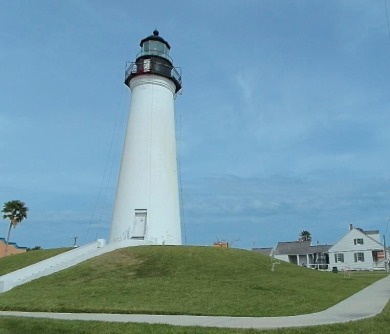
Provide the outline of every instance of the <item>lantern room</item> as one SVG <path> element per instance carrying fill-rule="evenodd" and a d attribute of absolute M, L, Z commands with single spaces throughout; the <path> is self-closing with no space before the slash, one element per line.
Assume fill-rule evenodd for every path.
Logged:
<path fill-rule="evenodd" d="M 175 94 L 182 88 L 181 73 L 181 68 L 174 68 L 172 59 L 169 55 L 170 47 L 169 43 L 160 36 L 158 31 L 156 29 L 152 35 L 143 39 L 140 43 L 141 51 L 137 54 L 135 62 L 128 64 L 125 75 L 125 84 L 130 87 L 130 82 L 132 78 L 141 75 L 159 75 L 171 79 L 175 85 Z"/>

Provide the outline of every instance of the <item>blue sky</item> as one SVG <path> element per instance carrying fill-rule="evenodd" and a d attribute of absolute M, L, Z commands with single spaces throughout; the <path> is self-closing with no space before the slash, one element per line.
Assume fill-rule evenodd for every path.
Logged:
<path fill-rule="evenodd" d="M 387 236 L 387 223 L 390 212 L 390 36 L 386 6 L 390 9 L 389 0 L 285 1 L 265 0 L 151 1 L 144 3 L 94 0 L 50 1 L 0 1 L 0 125 L 0 203 L 14 199 L 24 200 L 30 209 L 28 219 L 12 231 L 11 240 L 22 246 L 51 248 L 71 245 L 76 235 L 80 244 L 108 236 L 129 103 L 131 94 L 123 82 L 126 61 L 133 61 L 139 50 L 139 42 L 157 29 L 170 44 L 174 65 L 183 68 L 183 92 L 175 99 L 184 233 L 187 244 L 208 245 L 220 240 L 226 240 L 241 248 L 275 246 L 278 241 L 295 241 L 302 230 L 311 231 L 314 242 L 334 244 L 346 233 L 350 224 L 366 229 L 378 229 Z M 6 236 L 7 225 L 5 221 L 0 225 L 0 236 Z"/>

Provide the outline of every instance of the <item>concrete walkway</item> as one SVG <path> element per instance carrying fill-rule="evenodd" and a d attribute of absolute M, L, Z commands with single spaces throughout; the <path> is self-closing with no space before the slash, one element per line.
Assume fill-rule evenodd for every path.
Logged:
<path fill-rule="evenodd" d="M 0 311 L 0 316 L 15 316 L 58 319 L 69 320 L 76 320 L 118 322 L 130 322 L 156 324 L 168 324 L 178 326 L 194 326 L 211 327 L 234 328 L 245 328 L 264 329 L 294 327 L 300 327 L 329 324 L 346 322 L 364 319 L 374 316 L 380 313 L 386 305 L 390 298 L 390 276 L 386 277 L 338 304 L 324 311 L 316 313 L 296 316 L 272 317 L 229 317 L 207 316 L 169 315 L 148 315 L 104 314 L 66 313 L 20 312 L 8 311 Z"/>

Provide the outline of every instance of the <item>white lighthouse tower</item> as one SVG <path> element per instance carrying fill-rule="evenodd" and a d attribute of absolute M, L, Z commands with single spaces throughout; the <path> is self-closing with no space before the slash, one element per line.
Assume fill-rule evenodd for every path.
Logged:
<path fill-rule="evenodd" d="M 181 227 L 176 152 L 174 109 L 174 97 L 181 88 L 181 74 L 173 65 L 173 61 L 169 55 L 170 44 L 159 36 L 159 32 L 155 30 L 152 35 L 140 41 L 141 50 L 138 54 L 135 61 L 128 66 L 125 77 L 125 83 L 130 89 L 132 94 L 129 116 L 117 189 L 110 234 L 110 243 L 120 242 L 130 245 L 155 244 L 164 244 L 181 245 Z"/>

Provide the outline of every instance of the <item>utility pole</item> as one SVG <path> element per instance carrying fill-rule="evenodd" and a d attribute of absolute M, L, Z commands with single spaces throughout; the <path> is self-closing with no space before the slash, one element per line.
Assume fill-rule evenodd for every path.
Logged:
<path fill-rule="evenodd" d="M 387 275 L 389 272 L 389 266 L 387 256 L 386 241 L 385 235 L 383 235 L 384 245 L 384 254 L 385 268 Z"/>

